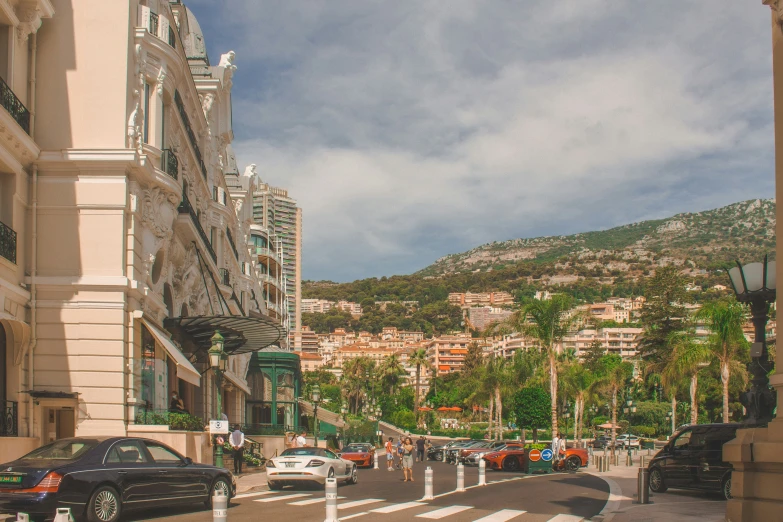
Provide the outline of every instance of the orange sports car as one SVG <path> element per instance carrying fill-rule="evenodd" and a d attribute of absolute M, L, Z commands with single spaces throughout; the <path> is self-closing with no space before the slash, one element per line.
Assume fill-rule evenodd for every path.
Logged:
<path fill-rule="evenodd" d="M 355 462 L 358 467 L 373 467 L 375 462 L 375 449 L 373 445 L 368 443 L 352 443 L 345 446 L 341 451 L 339 455 L 342 459 Z"/>
<path fill-rule="evenodd" d="M 519 471 L 524 468 L 525 456 L 525 450 L 521 444 L 510 444 L 505 447 L 497 451 L 487 454 L 482 458 L 485 460 L 487 468 L 495 470 L 512 471 Z M 575 471 L 588 465 L 588 455 L 587 450 L 579 448 L 567 448 L 563 466 L 567 471 Z"/>

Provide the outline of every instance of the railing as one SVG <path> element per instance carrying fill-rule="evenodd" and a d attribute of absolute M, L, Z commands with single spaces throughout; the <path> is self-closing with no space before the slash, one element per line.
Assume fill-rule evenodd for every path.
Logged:
<path fill-rule="evenodd" d="M 278 264 L 282 264 L 279 256 L 275 251 L 268 248 L 260 247 L 256 247 L 255 253 L 258 257 L 262 255 L 271 258 L 277 262 Z"/>
<path fill-rule="evenodd" d="M 178 91 L 175 90 L 175 94 L 174 99 L 183 124 L 198 161 L 204 179 L 207 179 L 207 170 L 202 158 L 197 139 L 194 132 L 191 127 L 190 121 L 183 103 Z"/>
<path fill-rule="evenodd" d="M 287 432 L 293 432 L 298 431 L 296 427 L 287 425 L 271 424 L 247 424 L 243 426 L 243 432 L 247 435 L 283 435 Z"/>
<path fill-rule="evenodd" d="M 210 255 L 215 263 L 217 262 L 217 257 L 209 239 L 203 229 L 199 220 L 198 216 L 188 200 L 187 195 L 183 193 L 183 199 L 178 209 L 179 213 L 183 214 L 186 213 L 190 215 L 191 220 Z"/>
<path fill-rule="evenodd" d="M 230 274 L 228 270 L 224 268 L 220 268 L 219 271 L 219 278 L 222 285 L 227 286 L 231 286 L 230 279 Z"/>
<path fill-rule="evenodd" d="M 173 27 L 169 26 L 168 33 L 168 41 L 169 45 L 173 48 L 176 48 L 176 36 L 175 31 L 171 28 Z"/>
<path fill-rule="evenodd" d="M 268 282 L 278 287 L 280 286 L 280 281 L 275 277 L 268 274 L 261 274 L 259 278 L 264 282 Z"/>
<path fill-rule="evenodd" d="M 178 158 L 171 149 L 163 149 L 161 157 L 161 170 L 162 170 L 175 180 L 178 179 L 178 171 L 179 165 Z"/>
<path fill-rule="evenodd" d="M 239 257 L 237 249 L 232 235 L 229 228 L 227 226 L 226 231 L 226 235 L 228 239 L 230 245 L 232 249 L 236 259 L 239 260 Z"/>
<path fill-rule="evenodd" d="M 159 15 L 155 13 L 151 12 L 150 13 L 148 31 L 151 34 L 157 36 L 159 27 Z"/>
<path fill-rule="evenodd" d="M 18 436 L 18 402 L 6 401 L 3 404 L 3 413 L 2 424 L 0 424 L 0 435 L 5 437 Z"/>
<path fill-rule="evenodd" d="M 17 97 L 10 87 L 6 83 L 1 77 L 0 80 L 0 103 L 16 121 L 25 132 L 29 134 L 30 114 L 28 110 Z"/>
<path fill-rule="evenodd" d="M 15 264 L 16 264 L 17 254 L 16 256 L 17 248 L 17 234 L 14 230 L 0 221 L 0 255 Z"/>
<path fill-rule="evenodd" d="M 157 410 L 145 408 L 137 412 L 135 419 L 135 423 L 141 425 L 152 425 L 169 426 L 169 429 L 181 431 L 195 431 L 200 432 L 204 430 L 205 424 L 203 419 L 185 412 L 172 411 L 168 410 Z"/>

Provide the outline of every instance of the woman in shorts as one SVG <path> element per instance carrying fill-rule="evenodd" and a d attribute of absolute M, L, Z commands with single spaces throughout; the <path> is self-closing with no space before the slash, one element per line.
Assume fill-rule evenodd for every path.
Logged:
<path fill-rule="evenodd" d="M 402 446 L 402 466 L 404 477 L 404 481 L 414 481 L 412 471 L 415 448 L 411 438 L 407 436 Z"/>

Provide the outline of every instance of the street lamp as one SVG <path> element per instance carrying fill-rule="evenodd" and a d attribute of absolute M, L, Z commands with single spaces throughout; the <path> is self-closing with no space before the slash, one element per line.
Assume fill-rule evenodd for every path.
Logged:
<path fill-rule="evenodd" d="M 341 406 L 341 413 L 343 420 L 345 420 L 347 412 L 347 407 L 345 403 L 343 402 Z"/>
<path fill-rule="evenodd" d="M 217 329 L 211 339 L 212 345 L 208 352 L 210 367 L 213 369 L 216 380 L 216 385 L 217 419 L 222 419 L 222 378 L 225 371 L 228 357 L 224 350 L 224 338 Z M 214 444 L 215 450 L 216 466 L 223 468 L 223 444 Z"/>
<path fill-rule="evenodd" d="M 672 409 L 672 411 L 668 411 L 666 415 L 667 421 L 671 421 L 671 425 L 672 435 L 674 434 L 675 428 L 676 418 L 674 414 Z"/>
<path fill-rule="evenodd" d="M 311 391 L 311 398 L 314 405 L 314 423 L 313 423 L 315 447 L 318 447 L 318 422 L 317 415 L 318 407 L 321 401 L 321 394 L 319 385 L 316 383 L 313 387 Z"/>
<path fill-rule="evenodd" d="M 571 415 L 570 411 L 571 403 L 567 401 L 565 404 L 565 408 L 564 417 L 566 420 L 566 428 L 565 432 L 566 448 L 567 446 L 568 426 L 568 422 Z"/>
<path fill-rule="evenodd" d="M 772 420 L 776 406 L 776 396 L 770 388 L 768 375 L 771 369 L 766 340 L 766 332 L 770 303 L 776 300 L 776 261 L 769 261 L 765 255 L 763 263 L 751 263 L 743 266 L 737 260 L 737 266 L 728 271 L 729 276 L 738 301 L 750 305 L 751 317 L 754 327 L 754 341 L 750 354 L 752 359 L 748 369 L 752 376 L 750 389 L 741 395 L 740 401 L 746 409 L 745 423 L 753 425 L 766 425 Z"/>
<path fill-rule="evenodd" d="M 635 403 L 630 396 L 626 401 L 626 406 L 622 409 L 626 415 L 630 414 L 635 413 L 637 409 Z M 630 422 L 629 418 L 629 427 L 627 443 L 627 452 L 630 457 L 631 454 L 631 441 Z"/>

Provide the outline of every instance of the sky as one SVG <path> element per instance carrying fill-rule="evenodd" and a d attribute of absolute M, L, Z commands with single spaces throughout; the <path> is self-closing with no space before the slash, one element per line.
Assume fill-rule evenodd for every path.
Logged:
<path fill-rule="evenodd" d="M 234 146 L 240 166 L 255 163 L 264 181 L 287 189 L 303 209 L 303 279 L 340 281 L 412 273 L 447 255 L 493 241 L 581 232 L 718 207 L 746 199 L 774 197 L 770 10 L 758 0 L 584 0 L 565 2 L 530 0 L 185 0 L 200 22 L 213 65 L 228 49 L 236 52 L 233 94 Z"/>

